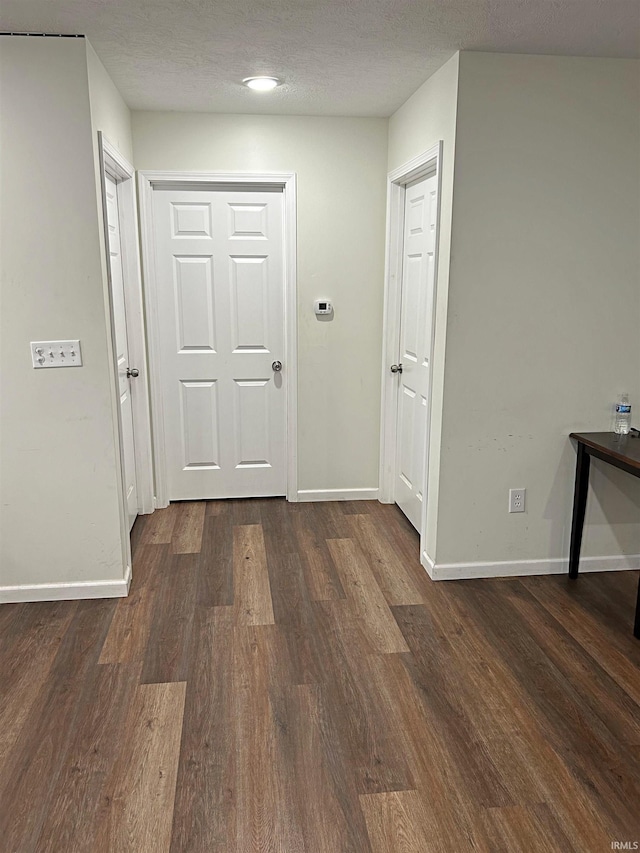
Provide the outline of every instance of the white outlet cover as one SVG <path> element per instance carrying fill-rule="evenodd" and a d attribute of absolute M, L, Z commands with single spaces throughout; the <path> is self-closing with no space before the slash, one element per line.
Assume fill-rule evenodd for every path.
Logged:
<path fill-rule="evenodd" d="M 50 368 L 77 367 L 82 365 L 82 354 L 79 340 L 66 340 L 62 341 L 42 341 L 30 343 L 32 362 L 34 369 Z"/>
<path fill-rule="evenodd" d="M 525 512 L 526 493 L 526 489 L 522 488 L 509 489 L 509 507 L 508 509 L 509 513 L 516 513 Z"/>

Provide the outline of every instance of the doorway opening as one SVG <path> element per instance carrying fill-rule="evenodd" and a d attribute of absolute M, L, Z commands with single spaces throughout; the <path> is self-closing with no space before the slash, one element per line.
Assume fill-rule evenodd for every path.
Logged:
<path fill-rule="evenodd" d="M 429 464 L 433 379 L 433 365 L 440 203 L 442 147 L 441 143 L 388 175 L 388 192 L 381 421 L 380 500 L 386 503 L 396 503 L 420 535 L 420 557 L 423 565 L 429 565 L 426 550 L 427 509 L 429 497 Z"/>
<path fill-rule="evenodd" d="M 120 503 L 126 566 L 130 572 L 131 561 L 129 535 L 138 514 L 150 514 L 154 510 L 150 414 L 149 409 L 142 287 L 139 258 L 137 215 L 134 168 L 99 131 L 98 136 L 109 309 L 113 362 L 121 478 Z"/>

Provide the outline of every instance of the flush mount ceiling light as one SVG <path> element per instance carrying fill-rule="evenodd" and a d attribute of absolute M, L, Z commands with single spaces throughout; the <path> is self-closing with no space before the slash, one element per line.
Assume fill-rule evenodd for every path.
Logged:
<path fill-rule="evenodd" d="M 281 82 L 278 78 L 269 76 L 256 76 L 243 79 L 243 84 L 256 91 L 269 91 L 277 87 Z"/>

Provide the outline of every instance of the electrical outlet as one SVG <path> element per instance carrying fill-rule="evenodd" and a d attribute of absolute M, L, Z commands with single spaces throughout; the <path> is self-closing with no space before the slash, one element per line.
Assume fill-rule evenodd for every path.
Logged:
<path fill-rule="evenodd" d="M 509 513 L 525 512 L 526 489 L 522 488 L 519 489 L 515 488 L 509 490 Z"/>

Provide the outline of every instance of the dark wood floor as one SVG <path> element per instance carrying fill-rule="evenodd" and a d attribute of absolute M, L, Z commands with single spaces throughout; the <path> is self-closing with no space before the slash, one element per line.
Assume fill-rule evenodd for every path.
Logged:
<path fill-rule="evenodd" d="M 613 841 L 640 842 L 640 643 L 631 636 L 637 572 L 584 576 L 575 585 L 560 577 L 432 583 L 417 563 L 417 537 L 396 508 L 372 503 L 291 504 L 272 499 L 178 504 L 136 523 L 133 585 L 128 599 L 12 605 L 0 607 L 0 851 L 70 853 L 196 851 L 203 853 L 458 853 L 462 851 L 609 851 Z"/>

